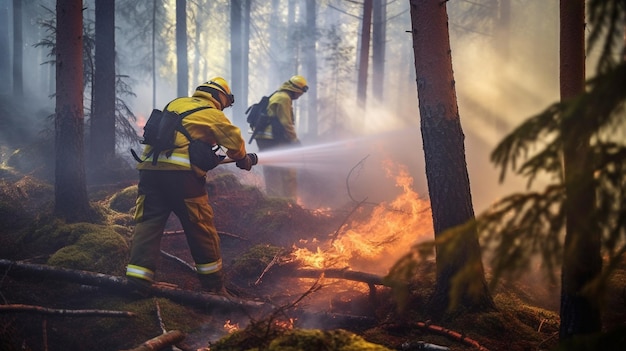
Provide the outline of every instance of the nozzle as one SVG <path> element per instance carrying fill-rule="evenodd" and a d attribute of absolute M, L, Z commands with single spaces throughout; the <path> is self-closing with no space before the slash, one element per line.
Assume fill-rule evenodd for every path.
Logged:
<path fill-rule="evenodd" d="M 248 153 L 247 155 L 249 156 L 252 162 L 252 165 L 257 165 L 258 163 L 258 157 L 256 153 Z"/>
<path fill-rule="evenodd" d="M 247 157 L 248 155 L 252 162 L 252 165 L 257 165 L 258 163 L 258 158 L 257 154 L 253 153 L 249 153 L 248 152 Z M 225 158 L 219 163 L 223 164 L 228 163 L 232 163 L 237 162 L 233 159 L 229 158 Z"/>

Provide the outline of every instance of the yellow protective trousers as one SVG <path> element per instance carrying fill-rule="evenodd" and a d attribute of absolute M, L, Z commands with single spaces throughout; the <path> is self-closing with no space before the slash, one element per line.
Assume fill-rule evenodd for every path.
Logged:
<path fill-rule="evenodd" d="M 296 200 L 297 198 L 297 171 L 291 168 L 267 166 L 263 165 L 263 172 L 267 196 L 278 197 L 284 197 Z M 290 144 L 270 139 L 256 139 L 259 151 L 264 151 L 273 150 L 290 145 Z"/>
<path fill-rule="evenodd" d="M 222 265 L 220 242 L 213 220 L 213 210 L 208 201 L 208 196 L 205 186 L 205 177 L 199 177 L 192 171 L 160 170 L 140 170 L 135 216 L 136 225 L 134 231 L 131 247 L 129 264 L 127 268 L 127 276 L 152 281 L 160 255 L 160 244 L 167 220 L 172 212 L 177 216 L 184 230 L 189 248 L 196 265 L 198 275 L 210 274 L 220 272 Z"/>

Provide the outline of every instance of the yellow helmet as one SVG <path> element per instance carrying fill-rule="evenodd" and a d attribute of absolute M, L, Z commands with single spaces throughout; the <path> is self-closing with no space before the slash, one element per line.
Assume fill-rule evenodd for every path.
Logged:
<path fill-rule="evenodd" d="M 308 87 L 306 79 L 302 76 L 298 75 L 295 75 L 290 78 L 288 82 L 293 86 L 300 90 L 303 93 L 308 91 Z"/>
<path fill-rule="evenodd" d="M 202 84 L 196 88 L 196 90 L 206 92 L 210 94 L 221 103 L 223 109 L 234 104 L 234 97 L 231 92 L 230 88 L 227 82 L 224 78 L 220 77 L 215 77 L 210 80 Z"/>

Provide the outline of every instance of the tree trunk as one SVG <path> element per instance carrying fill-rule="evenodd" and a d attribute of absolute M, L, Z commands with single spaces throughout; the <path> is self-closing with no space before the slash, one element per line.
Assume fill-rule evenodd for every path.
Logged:
<path fill-rule="evenodd" d="M 10 31 L 9 21 L 11 17 L 9 13 L 9 6 L 7 2 L 2 6 L 0 6 L 0 47 L 9 48 L 10 46 L 11 39 L 9 35 Z M 0 53 L 0 77 L 9 77 L 12 71 L 11 62 L 11 54 L 9 50 L 2 50 Z M 12 91 L 12 86 L 5 84 L 0 87 L 0 94 L 10 94 Z M 8 116 L 1 116 L 0 119 L 1 120 Z"/>
<path fill-rule="evenodd" d="M 502 62 L 508 63 L 510 58 L 511 44 L 510 27 L 511 29 L 511 0 L 499 0 L 498 20 L 496 26 L 496 31 L 495 35 L 497 39 L 496 42 L 496 48 Z"/>
<path fill-rule="evenodd" d="M 153 0 L 152 7 L 152 34 L 151 32 L 152 38 L 151 46 L 152 72 L 152 109 L 156 108 L 156 71 L 157 73 L 156 66 L 156 24 L 157 0 Z"/>
<path fill-rule="evenodd" d="M 285 38 L 285 31 L 280 24 L 280 9 L 279 11 L 280 0 L 271 0 L 271 6 L 272 10 L 270 14 L 269 35 L 269 54 L 270 60 L 267 80 L 268 84 L 267 91 L 273 91 L 282 83 L 281 78 L 277 72 L 283 72 L 282 53 L 284 52 Z"/>
<path fill-rule="evenodd" d="M 176 40 L 177 74 L 177 94 L 179 97 L 188 96 L 189 92 L 189 70 L 187 50 L 187 43 L 186 4 L 187 4 L 186 0 L 176 0 Z"/>
<path fill-rule="evenodd" d="M 561 320 L 559 336 L 563 340 L 576 335 L 601 331 L 601 318 L 599 302 L 584 291 L 588 284 L 601 273 L 602 265 L 601 256 L 600 231 L 594 224 L 592 217 L 596 203 L 592 169 L 592 156 L 590 150 L 591 129 L 580 123 L 581 116 L 574 116 L 563 120 L 562 128 L 564 153 L 563 162 L 566 192 L 566 233 L 563 258 L 560 316 Z M 573 99 L 584 92 L 585 72 L 585 0 L 560 0 L 560 89 L 562 101 Z"/>
<path fill-rule="evenodd" d="M 94 92 L 94 107 L 90 122 L 90 170 L 95 180 L 105 178 L 115 157 L 115 85 L 116 81 L 115 68 L 115 2 L 107 0 L 96 0 L 96 17 L 95 32 L 96 38 Z"/>
<path fill-rule="evenodd" d="M 23 45 L 24 45 L 22 37 L 23 30 L 22 29 L 22 0 L 13 0 L 13 35 L 14 39 L 13 46 L 13 95 L 16 100 L 22 99 L 23 95 Z"/>
<path fill-rule="evenodd" d="M 385 50 L 386 51 L 386 0 L 374 0 L 373 9 L 373 19 L 372 34 L 373 38 L 372 43 L 372 74 L 373 82 L 372 86 L 383 86 L 384 78 Z M 379 102 L 383 101 L 385 89 L 374 89 L 374 98 Z"/>
<path fill-rule="evenodd" d="M 317 1 L 313 0 L 306 1 L 306 27 L 307 33 L 305 38 L 306 42 L 303 49 L 304 50 L 306 79 L 307 79 L 309 87 L 307 94 L 307 100 L 308 104 L 307 111 L 307 131 L 310 136 L 314 138 L 318 135 L 317 102 L 317 58 L 316 54 L 317 30 L 316 9 Z"/>
<path fill-rule="evenodd" d="M 84 160 L 84 147 L 83 82 L 83 30 L 82 1 L 68 0 L 57 0 L 56 8 L 57 20 L 56 47 L 56 100 L 55 123 L 55 215 L 71 222 L 85 221 L 90 218 L 91 213 L 86 188 Z"/>
<path fill-rule="evenodd" d="M 437 315 L 449 309 L 455 309 L 461 305 L 467 310 L 481 310 L 492 309 L 494 305 L 486 284 L 476 228 L 470 225 L 458 227 L 474 219 L 471 195 L 464 150 L 464 135 L 461 127 L 454 82 L 445 2 L 411 0 L 410 5 L 419 105 L 427 181 L 431 203 L 436 243 L 437 263 L 436 285 L 431 304 L 432 312 Z M 455 227 L 462 228 L 451 236 L 445 232 Z M 443 241 L 447 236 L 450 240 Z"/>
<path fill-rule="evenodd" d="M 357 93 L 357 98 L 360 105 L 362 106 L 366 103 L 367 87 L 367 81 L 369 57 L 369 53 L 372 19 L 372 0 L 364 0 L 364 4 L 363 13 L 361 33 L 359 61 L 358 68 Z"/>
<path fill-rule="evenodd" d="M 232 93 L 235 97 L 235 103 L 232 108 L 232 120 L 235 125 L 245 125 L 244 112 L 247 107 L 242 99 L 244 95 L 242 86 L 243 78 L 243 43 L 242 6 L 241 0 L 232 0 L 230 3 L 230 29 L 231 51 L 231 78 L 230 85 Z"/>
<path fill-rule="evenodd" d="M 250 103 L 248 100 L 249 82 L 249 73 L 250 35 L 251 7 L 252 0 L 244 0 L 243 25 L 243 37 L 242 42 L 243 46 L 242 69 L 242 77 L 241 86 L 242 88 L 240 101 L 243 108 L 246 110 Z"/>

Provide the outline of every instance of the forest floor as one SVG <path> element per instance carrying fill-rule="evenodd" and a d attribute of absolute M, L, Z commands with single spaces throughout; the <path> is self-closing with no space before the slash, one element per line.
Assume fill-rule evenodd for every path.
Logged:
<path fill-rule="evenodd" d="M 351 208 L 323 213 L 305 209 L 291 202 L 267 198 L 256 188 L 240 184 L 234 177 L 224 174 L 208 183 L 211 204 L 214 210 L 230 290 L 243 300 L 271 307 L 257 310 L 238 308 L 237 304 L 200 306 L 160 297 L 138 297 L 125 292 L 55 279 L 11 275 L 8 269 L 0 273 L 0 296 L 2 305 L 24 305 L 41 307 L 40 311 L 0 310 L 0 350 L 130 350 L 167 331 L 181 330 L 186 336 L 176 349 L 189 350 L 422 350 L 429 344 L 445 347 L 449 350 L 551 350 L 557 348 L 558 330 L 559 286 L 536 280 L 529 275 L 500 285 L 493 293 L 497 311 L 430 318 L 425 312 L 429 294 L 433 288 L 435 267 L 433 261 L 423 262 L 417 269 L 418 273 L 409 283 L 406 295 L 399 295 L 389 287 L 360 281 L 312 274 L 304 279 L 298 270 L 304 266 L 293 259 L 294 243 L 312 244 L 343 226 Z M 64 230 L 48 216 L 53 198 L 50 185 L 28 176 L 5 172 L 0 176 L 0 259 L 44 265 L 61 249 L 54 244 L 42 245 L 42 238 Z M 172 217 L 162 241 L 162 255 L 157 271 L 157 280 L 186 291 L 199 291 L 199 282 L 189 266 L 193 261 L 177 220 Z M 124 240 L 130 241 L 135 191 L 133 179 L 108 186 L 89 189 L 92 199 L 107 210 L 107 227 L 114 228 Z M 624 330 L 626 323 L 626 273 L 623 266 L 615 275 L 605 302 L 604 324 L 607 331 Z M 42 308 L 67 311 L 89 310 L 134 312 L 133 317 L 62 313 L 58 314 L 42 313 Z M 326 331 L 314 341 L 311 335 L 302 336 L 302 340 L 283 341 L 283 346 L 271 345 L 272 340 L 303 329 Z M 364 340 L 350 347 L 335 346 L 351 337 L 334 333 L 339 330 L 350 332 Z M 117 260 L 108 274 L 122 276 L 126 262 Z M 93 260 L 92 253 L 74 252 L 75 256 L 85 255 L 83 260 Z M 619 350 L 608 345 L 604 350 Z M 228 341 L 223 338 L 238 334 Z M 363 271 L 365 278 L 373 276 Z"/>

